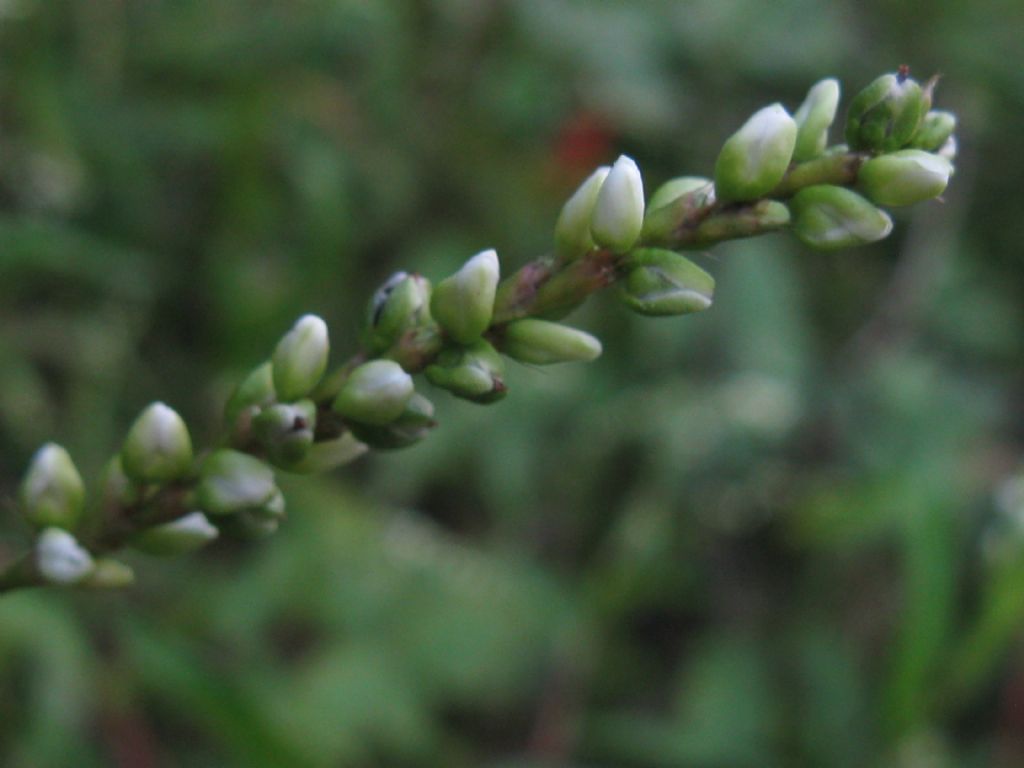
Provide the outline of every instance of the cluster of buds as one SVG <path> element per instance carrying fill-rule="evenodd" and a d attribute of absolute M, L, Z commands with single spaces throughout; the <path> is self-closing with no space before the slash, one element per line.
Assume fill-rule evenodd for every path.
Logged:
<path fill-rule="evenodd" d="M 716 284 L 712 276 L 682 253 L 728 240 L 788 230 L 809 246 L 826 249 L 871 243 L 889 235 L 893 220 L 878 206 L 905 206 L 940 196 L 950 179 L 956 150 L 954 115 L 930 109 L 935 81 L 920 86 L 904 70 L 878 78 L 853 99 L 846 118 L 845 144 L 829 147 L 828 135 L 837 113 L 841 88 L 833 78 L 816 83 L 792 115 L 778 102 L 757 111 L 722 145 L 712 177 L 682 176 L 663 182 L 645 203 L 644 182 L 637 164 L 625 155 L 589 175 L 563 205 L 554 229 L 554 252 L 528 264 L 502 281 L 498 254 L 491 248 L 472 256 L 456 272 L 435 284 L 417 273 L 398 272 L 383 283 L 370 300 L 359 354 L 328 374 L 329 343 L 326 322 L 313 315 L 302 316 L 277 344 L 271 356 L 244 376 L 225 407 L 227 433 L 217 449 L 197 455 L 182 417 L 162 402 L 147 406 L 131 427 L 118 454 L 107 465 L 95 503 L 87 504 L 84 484 L 67 451 L 50 443 L 35 453 L 21 488 L 19 508 L 36 533 L 32 554 L 0 573 L 0 590 L 31 584 L 118 586 L 131 582 L 131 570 L 105 554 L 124 545 L 152 555 L 177 555 L 206 546 L 223 532 L 262 537 L 277 530 L 286 513 L 275 472 L 316 473 L 348 463 L 371 449 L 394 450 L 417 444 L 436 426 L 433 403 L 416 389 L 414 376 L 422 372 L 430 385 L 477 404 L 495 403 L 506 397 L 506 358 L 533 366 L 595 360 L 603 349 L 596 337 L 558 321 L 594 292 L 614 284 L 623 305 L 644 316 L 684 315 L 709 308 Z"/>

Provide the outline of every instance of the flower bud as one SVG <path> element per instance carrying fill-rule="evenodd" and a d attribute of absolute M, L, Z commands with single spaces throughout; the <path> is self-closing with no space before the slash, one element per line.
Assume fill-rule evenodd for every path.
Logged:
<path fill-rule="evenodd" d="M 504 381 L 504 362 L 496 350 L 486 341 L 480 339 L 472 345 L 462 348 L 450 348 L 443 351 L 438 357 L 436 362 L 425 370 L 426 377 L 434 385 L 447 390 L 456 396 L 482 404 L 492 403 L 503 398 L 507 391 Z"/>
<path fill-rule="evenodd" d="M 301 460 L 309 450 L 313 443 L 316 424 L 316 405 L 310 400 L 301 400 L 294 403 L 281 403 L 266 407 L 253 420 L 253 432 L 266 450 L 269 457 L 275 464 L 285 467 Z"/>
<path fill-rule="evenodd" d="M 375 293 L 370 302 L 368 310 L 366 346 L 373 352 L 380 353 L 389 349 L 405 334 L 421 325 L 434 325 L 429 311 L 431 291 L 430 281 L 420 275 L 397 272 L 388 279 Z"/>
<path fill-rule="evenodd" d="M 241 413 L 248 408 L 258 408 L 274 402 L 277 397 L 273 381 L 273 364 L 269 360 L 253 369 L 239 384 L 229 399 L 225 409 L 225 420 L 230 425 L 234 425 Z"/>
<path fill-rule="evenodd" d="M 380 426 L 364 424 L 353 422 L 350 426 L 351 434 L 344 437 L 354 437 L 378 450 L 394 450 L 408 447 L 422 440 L 437 423 L 434 419 L 434 406 L 427 398 L 418 393 L 414 393 L 400 416 L 393 422 Z"/>
<path fill-rule="evenodd" d="M 161 483 L 181 477 L 189 471 L 193 456 L 192 445 L 186 425 L 178 414 L 164 403 L 156 402 L 147 407 L 134 422 L 128 433 L 121 451 L 122 465 L 126 474 L 135 481 L 145 483 Z"/>
<path fill-rule="evenodd" d="M 469 259 L 459 271 L 439 283 L 433 292 L 430 303 L 431 312 L 433 317 L 450 338 L 461 344 L 468 344 L 479 338 L 490 324 L 493 313 L 495 297 L 500 271 L 497 254 L 492 248 L 481 252 Z"/>
<path fill-rule="evenodd" d="M 328 331 L 325 322 L 318 316 L 307 314 L 299 319 L 277 344 L 272 357 L 273 384 L 278 397 L 282 401 L 291 401 L 307 396 L 320 381 L 328 363 L 329 347 Z"/>
<path fill-rule="evenodd" d="M 626 278 L 620 282 L 620 295 L 625 304 L 640 314 L 651 316 L 681 315 L 704 310 L 711 305 L 715 285 L 714 278 L 691 261 L 680 255 L 666 250 L 652 248 L 635 250 L 624 265 L 628 272 Z"/>
<path fill-rule="evenodd" d="M 591 236 L 597 245 L 619 253 L 629 250 L 638 239 L 642 229 L 645 210 L 642 177 L 636 164 L 629 156 L 622 155 L 615 162 L 599 190 L 590 223 Z"/>
<path fill-rule="evenodd" d="M 783 179 L 793 155 L 797 134 L 797 124 L 781 105 L 776 103 L 758 111 L 734 134 L 726 141 L 716 161 L 715 170 L 715 188 L 719 200 L 742 201 L 752 200 L 767 194 Z"/>
<path fill-rule="evenodd" d="M 346 432 L 338 438 L 314 443 L 303 459 L 287 468 L 289 472 L 301 474 L 308 474 L 327 471 L 352 462 L 368 451 L 367 446 L 354 436 L 353 432 Z"/>
<path fill-rule="evenodd" d="M 955 115 L 947 111 L 935 110 L 927 113 L 921 123 L 910 144 L 914 148 L 930 152 L 937 152 L 952 135 L 956 127 L 957 121 Z"/>
<path fill-rule="evenodd" d="M 875 157 L 862 164 L 858 177 L 858 185 L 868 198 L 877 204 L 896 207 L 913 204 L 936 197 L 945 190 L 952 171 L 951 162 L 939 156 L 919 150 L 909 149 Z"/>
<path fill-rule="evenodd" d="M 892 228 L 892 221 L 887 214 L 856 193 L 844 188 L 828 185 L 815 185 L 801 190 L 793 197 L 790 206 L 793 217 L 793 231 L 806 244 L 817 249 L 838 249 L 877 241 L 887 236 Z"/>
<path fill-rule="evenodd" d="M 332 406 L 335 412 L 348 419 L 365 423 L 381 425 L 391 422 L 401 414 L 414 391 L 413 379 L 393 360 L 373 360 L 357 367 L 343 385 Z"/>
<path fill-rule="evenodd" d="M 183 554 L 196 550 L 215 540 L 220 533 L 202 512 L 195 511 L 173 521 L 151 527 L 133 536 L 129 543 L 134 548 L 151 555 L 168 556 Z"/>
<path fill-rule="evenodd" d="M 601 166 L 594 171 L 577 189 L 562 208 L 555 226 L 555 244 L 558 254 L 563 258 L 569 260 L 577 257 L 596 247 L 590 230 L 591 220 L 599 192 L 610 170 L 610 166 Z"/>
<path fill-rule="evenodd" d="M 848 144 L 854 150 L 872 150 L 890 152 L 901 148 L 911 141 L 927 109 L 924 93 L 918 83 L 904 74 L 889 73 L 879 77 L 853 98 L 848 111 L 845 135 Z"/>
<path fill-rule="evenodd" d="M 260 508 L 277 492 L 273 470 L 263 462 L 247 454 L 223 448 L 213 453 L 203 462 L 196 494 L 197 503 L 205 513 L 215 515 L 230 515 L 246 509 Z"/>
<path fill-rule="evenodd" d="M 85 493 L 84 484 L 68 452 L 62 447 L 53 443 L 48 443 L 40 448 L 33 457 L 20 488 L 20 500 L 23 513 L 30 524 L 39 529 L 51 527 L 73 529 L 79 520 L 83 509 Z"/>
<path fill-rule="evenodd" d="M 82 581 L 92 570 L 95 564 L 92 557 L 71 534 L 64 530 L 54 527 L 48 527 L 40 533 L 35 546 L 36 567 L 46 581 L 57 585 L 69 585 Z"/>
<path fill-rule="evenodd" d="M 827 145 L 828 131 L 834 120 L 836 114 L 840 92 L 839 81 L 830 78 L 820 81 L 810 89 L 804 101 L 794 114 L 793 118 L 797 125 L 797 134 L 793 157 L 794 162 L 802 162 L 815 158 L 823 153 Z"/>
<path fill-rule="evenodd" d="M 660 186 L 652 195 L 647 206 L 648 215 L 652 212 L 674 201 L 683 195 L 699 189 L 713 189 L 711 180 L 703 177 L 691 176 L 683 176 L 671 179 Z"/>
<path fill-rule="evenodd" d="M 520 362 L 542 365 L 564 362 L 591 361 L 595 359 L 601 354 L 602 348 L 600 341 L 585 332 L 558 323 L 532 318 L 528 318 L 509 323 L 505 328 L 500 347 L 502 352 Z"/>

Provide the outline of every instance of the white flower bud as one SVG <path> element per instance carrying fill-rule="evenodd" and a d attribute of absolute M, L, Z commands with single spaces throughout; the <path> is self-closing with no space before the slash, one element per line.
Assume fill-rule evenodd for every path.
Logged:
<path fill-rule="evenodd" d="M 555 243 L 557 251 L 563 258 L 570 259 L 577 257 L 594 248 L 595 244 L 590 232 L 591 220 L 599 192 L 610 170 L 610 166 L 601 166 L 594 171 L 577 189 L 562 208 L 555 226 Z"/>
<path fill-rule="evenodd" d="M 70 529 L 76 525 L 83 509 L 85 492 L 83 481 L 67 451 L 57 444 L 49 443 L 40 448 L 33 457 L 20 488 L 20 498 L 22 510 L 29 523 L 38 528 L 54 527 Z"/>
<path fill-rule="evenodd" d="M 864 163 L 858 175 L 858 185 L 868 198 L 877 204 L 891 206 L 906 206 L 934 198 L 945 190 L 953 169 L 951 163 L 943 157 L 920 150 L 909 149 L 875 157 Z"/>
<path fill-rule="evenodd" d="M 369 424 L 387 424 L 400 416 L 414 391 L 413 379 L 396 363 L 390 360 L 374 360 L 357 367 L 345 382 L 333 404 L 333 409 L 343 417 Z"/>
<path fill-rule="evenodd" d="M 793 218 L 793 231 L 805 244 L 820 249 L 833 249 L 849 247 L 873 242 L 885 238 L 892 230 L 892 221 L 887 214 L 859 195 L 845 188 L 828 185 L 815 185 L 803 189 L 794 196 L 790 206 Z"/>
<path fill-rule="evenodd" d="M 439 283 L 432 293 L 430 304 L 432 316 L 450 337 L 460 344 L 470 344 L 481 336 L 491 323 L 496 291 L 500 275 L 499 261 L 495 250 L 490 249 L 478 253 L 467 261 L 459 271 Z"/>
<path fill-rule="evenodd" d="M 320 380 L 327 366 L 329 351 L 328 328 L 321 318 L 310 314 L 300 318 L 293 327 L 278 343 L 272 357 L 274 388 L 279 399 L 286 402 L 304 397 L 310 393 Z"/>
<path fill-rule="evenodd" d="M 178 414 L 164 403 L 156 402 L 147 407 L 130 428 L 121 452 L 122 464 L 125 473 L 132 479 L 140 482 L 153 483 L 165 482 L 180 477 L 188 472 L 193 457 L 191 440 L 186 425 Z"/>
<path fill-rule="evenodd" d="M 86 578 L 94 567 L 93 557 L 78 542 L 71 534 L 64 530 L 51 527 L 42 531 L 37 540 L 35 549 L 36 567 L 45 580 L 51 583 L 62 585 L 74 584 Z"/>
<path fill-rule="evenodd" d="M 792 116 L 798 127 L 797 136 L 793 156 L 794 161 L 801 162 L 815 158 L 823 152 L 827 145 L 828 131 L 835 118 L 840 92 L 839 81 L 830 78 L 820 81 L 810 89 L 804 101 Z"/>
<path fill-rule="evenodd" d="M 783 179 L 793 155 L 797 134 L 797 124 L 781 105 L 776 103 L 760 110 L 750 117 L 744 125 L 726 141 L 717 159 L 715 169 L 715 187 L 718 199 L 726 201 L 743 201 L 752 200 L 767 194 Z"/>
<path fill-rule="evenodd" d="M 621 155 L 614 164 L 599 190 L 590 223 L 591 234 L 596 244 L 618 253 L 628 251 L 636 242 L 642 230 L 645 207 L 642 177 L 636 164 L 629 156 Z"/>
<path fill-rule="evenodd" d="M 149 528 L 134 536 L 130 542 L 133 547 L 148 554 L 165 556 L 181 554 L 193 551 L 202 547 L 216 539 L 220 533 L 202 512 L 196 511 L 176 520 Z"/>
<path fill-rule="evenodd" d="M 273 470 L 263 462 L 249 455 L 237 451 L 225 449 L 212 454 L 203 462 L 199 483 L 196 489 L 196 497 L 201 510 L 209 514 L 220 515 L 233 514 L 246 509 L 259 508 L 269 500 L 277 490 Z"/>

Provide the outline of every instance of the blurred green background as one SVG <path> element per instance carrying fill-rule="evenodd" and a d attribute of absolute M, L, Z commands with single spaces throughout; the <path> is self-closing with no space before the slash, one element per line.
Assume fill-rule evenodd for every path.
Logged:
<path fill-rule="evenodd" d="M 428 0 L 0 0 L 0 495 L 9 500 L 34 448 L 56 438 L 93 477 L 142 405 L 161 398 L 184 414 L 200 444 L 215 434 L 225 393 L 305 310 L 328 318 L 339 357 L 352 350 L 367 296 L 392 269 L 407 267 L 439 279 L 480 248 L 496 246 L 508 271 L 547 249 L 559 205 L 591 168 L 627 151 L 640 162 L 649 188 L 677 173 L 709 173 L 722 140 L 756 108 L 778 99 L 793 109 L 817 78 L 840 77 L 847 97 L 877 75 L 907 62 L 919 76 L 944 74 L 936 104 L 959 113 L 961 160 L 945 201 L 898 212 L 894 236 L 878 245 L 836 254 L 813 253 L 786 236 L 722 246 L 702 260 L 720 281 L 715 308 L 695 318 L 647 320 L 600 296 L 572 319 L 604 340 L 606 353 L 595 365 L 512 370 L 509 399 L 485 409 L 433 392 L 443 426 L 412 451 L 370 457 L 329 477 L 286 483 L 292 519 L 273 540 L 255 544 L 222 542 L 201 555 L 168 562 L 132 557 L 141 583 L 127 594 L 21 593 L 0 600 L 0 766 L 592 766 L 1018 766 L 1024 764 L 1024 481 L 1014 480 L 1024 457 L 1023 209 L 1021 2 L 895 2 L 891 0 L 647 2 Z M 29 535 L 6 507 L 0 520 L 0 561 L 25 546 Z"/>

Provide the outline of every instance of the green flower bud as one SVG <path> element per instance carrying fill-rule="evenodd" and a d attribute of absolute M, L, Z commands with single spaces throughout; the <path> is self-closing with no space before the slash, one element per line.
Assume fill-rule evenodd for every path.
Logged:
<path fill-rule="evenodd" d="M 354 422 L 350 425 L 351 435 L 378 450 L 394 450 L 408 447 L 422 440 L 437 423 L 434 419 L 434 406 L 427 398 L 418 393 L 414 393 L 403 412 L 395 421 L 383 426 L 370 425 Z"/>
<path fill-rule="evenodd" d="M 902 73 L 896 74 L 889 73 L 879 77 L 853 98 L 848 111 L 845 136 L 848 144 L 853 150 L 872 150 L 888 152 L 900 149 L 911 141 L 927 109 L 925 97 L 919 84 Z"/>
<path fill-rule="evenodd" d="M 793 231 L 806 244 L 817 249 L 838 249 L 877 241 L 887 236 L 892 228 L 892 221 L 887 214 L 856 193 L 844 188 L 827 185 L 817 185 L 802 189 L 793 197 L 790 206 L 793 217 Z"/>
<path fill-rule="evenodd" d="M 230 425 L 234 425 L 241 413 L 246 409 L 263 407 L 275 401 L 277 397 L 273 381 L 273 364 L 268 361 L 254 368 L 238 385 L 228 401 L 225 411 L 225 420 Z"/>
<path fill-rule="evenodd" d="M 203 462 L 196 494 L 197 503 L 205 513 L 215 515 L 229 515 L 248 509 L 260 508 L 277 492 L 273 470 L 263 462 L 247 454 L 232 450 L 224 449 L 213 453 Z"/>
<path fill-rule="evenodd" d="M 800 162 L 810 160 L 822 154 L 827 147 L 828 131 L 835 118 L 840 94 L 840 86 L 836 79 L 825 79 L 812 86 L 804 101 L 794 114 L 793 118 L 797 125 L 797 136 L 793 156 L 793 161 Z"/>
<path fill-rule="evenodd" d="M 148 554 L 160 556 L 169 556 L 183 554 L 199 549 L 216 539 L 219 534 L 218 529 L 212 525 L 207 517 L 201 512 L 195 511 L 176 520 L 149 528 L 135 535 L 130 541 L 132 547 Z"/>
<path fill-rule="evenodd" d="M 783 178 L 793 156 L 797 134 L 797 124 L 781 105 L 776 103 L 758 111 L 734 134 L 726 141 L 717 159 L 715 167 L 715 189 L 719 199 L 729 201 L 744 201 L 756 199 L 770 192 Z"/>
<path fill-rule="evenodd" d="M 121 451 L 122 465 L 125 473 L 133 480 L 144 483 L 162 483 L 182 477 L 189 471 L 193 457 L 192 444 L 186 425 L 178 414 L 164 403 L 156 402 L 147 407 L 135 421 L 128 433 Z"/>
<path fill-rule="evenodd" d="M 639 238 L 642 228 L 645 208 L 642 178 L 636 163 L 628 156 L 622 155 L 617 160 L 607 175 L 598 193 L 590 223 L 591 236 L 597 245 L 621 254 L 629 250 Z"/>
<path fill-rule="evenodd" d="M 275 348 L 272 358 L 272 371 L 274 388 L 280 401 L 291 401 L 307 396 L 322 378 L 328 362 L 329 348 L 328 330 L 324 321 L 316 315 L 307 314 L 299 319 L 288 333 L 284 335 Z"/>
<path fill-rule="evenodd" d="M 395 362 L 388 360 L 374 360 L 359 366 L 353 371 L 343 385 L 333 404 L 333 409 L 344 418 L 369 424 L 383 425 L 393 421 L 401 414 L 414 391 L 413 379 Z"/>
<path fill-rule="evenodd" d="M 43 530 L 37 538 L 35 549 L 35 558 L 37 570 L 47 582 L 60 585 L 68 585 L 80 582 L 91 572 L 94 566 L 93 558 L 70 533 L 59 528 L 50 527 Z"/>
<path fill-rule="evenodd" d="M 304 458 L 300 461 L 288 467 L 287 471 L 300 474 L 308 474 L 327 471 L 352 462 L 368 451 L 367 446 L 354 436 L 353 432 L 346 432 L 341 437 L 331 440 L 314 443 Z"/>
<path fill-rule="evenodd" d="M 286 467 L 301 460 L 313 445 L 316 423 L 316 405 L 310 400 L 301 400 L 292 404 L 280 403 L 264 408 L 253 420 L 253 431 L 257 438 L 267 451 L 269 457 L 275 464 Z"/>
<path fill-rule="evenodd" d="M 459 271 L 439 283 L 433 292 L 430 303 L 432 316 L 451 339 L 461 344 L 468 344 L 479 338 L 488 327 L 491 321 L 500 271 L 498 258 L 494 249 L 480 252 L 467 261 Z"/>
<path fill-rule="evenodd" d="M 955 115 L 946 111 L 937 110 L 928 112 L 923 119 L 911 142 L 911 147 L 934 153 L 939 150 L 953 134 L 957 121 Z"/>
<path fill-rule="evenodd" d="M 624 266 L 628 270 L 626 278 L 619 283 L 621 299 L 632 309 L 640 314 L 652 316 L 680 315 L 704 310 L 711 305 L 715 286 L 714 278 L 695 264 L 681 255 L 664 249 L 637 249 L 632 253 Z"/>
<path fill-rule="evenodd" d="M 858 185 L 868 198 L 877 204 L 889 206 L 899 206 L 910 205 L 937 197 L 945 190 L 952 171 L 951 163 L 940 156 L 919 150 L 908 149 L 872 158 L 863 164 L 858 175 Z"/>
<path fill-rule="evenodd" d="M 652 212 L 674 201 L 683 195 L 697 190 L 706 188 L 710 191 L 713 187 L 710 179 L 694 176 L 682 176 L 670 180 L 662 184 L 652 195 L 647 206 L 648 215 Z"/>
<path fill-rule="evenodd" d="M 122 588 L 132 585 L 136 579 L 133 569 L 122 562 L 109 558 L 100 558 L 95 561 L 92 569 L 82 581 L 78 582 L 80 586 L 98 589 L 113 589 Z"/>
<path fill-rule="evenodd" d="M 367 333 L 366 343 L 371 350 L 378 353 L 388 350 L 408 332 L 421 326 L 434 326 L 430 313 L 431 283 L 420 275 L 396 272 L 375 293 L 368 308 Z"/>
<path fill-rule="evenodd" d="M 53 443 L 48 443 L 40 448 L 33 457 L 20 488 L 20 499 L 22 511 L 29 523 L 38 529 L 52 527 L 73 529 L 79 520 L 83 509 L 85 493 L 84 483 L 67 451 L 62 447 Z"/>
<path fill-rule="evenodd" d="M 511 322 L 505 327 L 500 346 L 502 352 L 518 361 L 538 365 L 544 365 L 563 362 L 592 361 L 601 354 L 602 348 L 600 341 L 585 332 L 558 323 L 532 318 L 528 318 Z"/>
<path fill-rule="evenodd" d="M 590 232 L 591 220 L 599 192 L 610 170 L 610 166 L 601 166 L 594 171 L 578 188 L 564 205 L 557 220 L 555 228 L 555 244 L 558 254 L 565 259 L 573 259 L 596 247 Z"/>
<path fill-rule="evenodd" d="M 472 345 L 462 348 L 450 348 L 443 351 L 438 357 L 436 362 L 425 370 L 426 377 L 434 385 L 447 390 L 459 397 L 482 404 L 492 403 L 505 397 L 507 389 L 504 383 L 504 362 L 496 350 L 486 341 L 480 339 Z"/>

